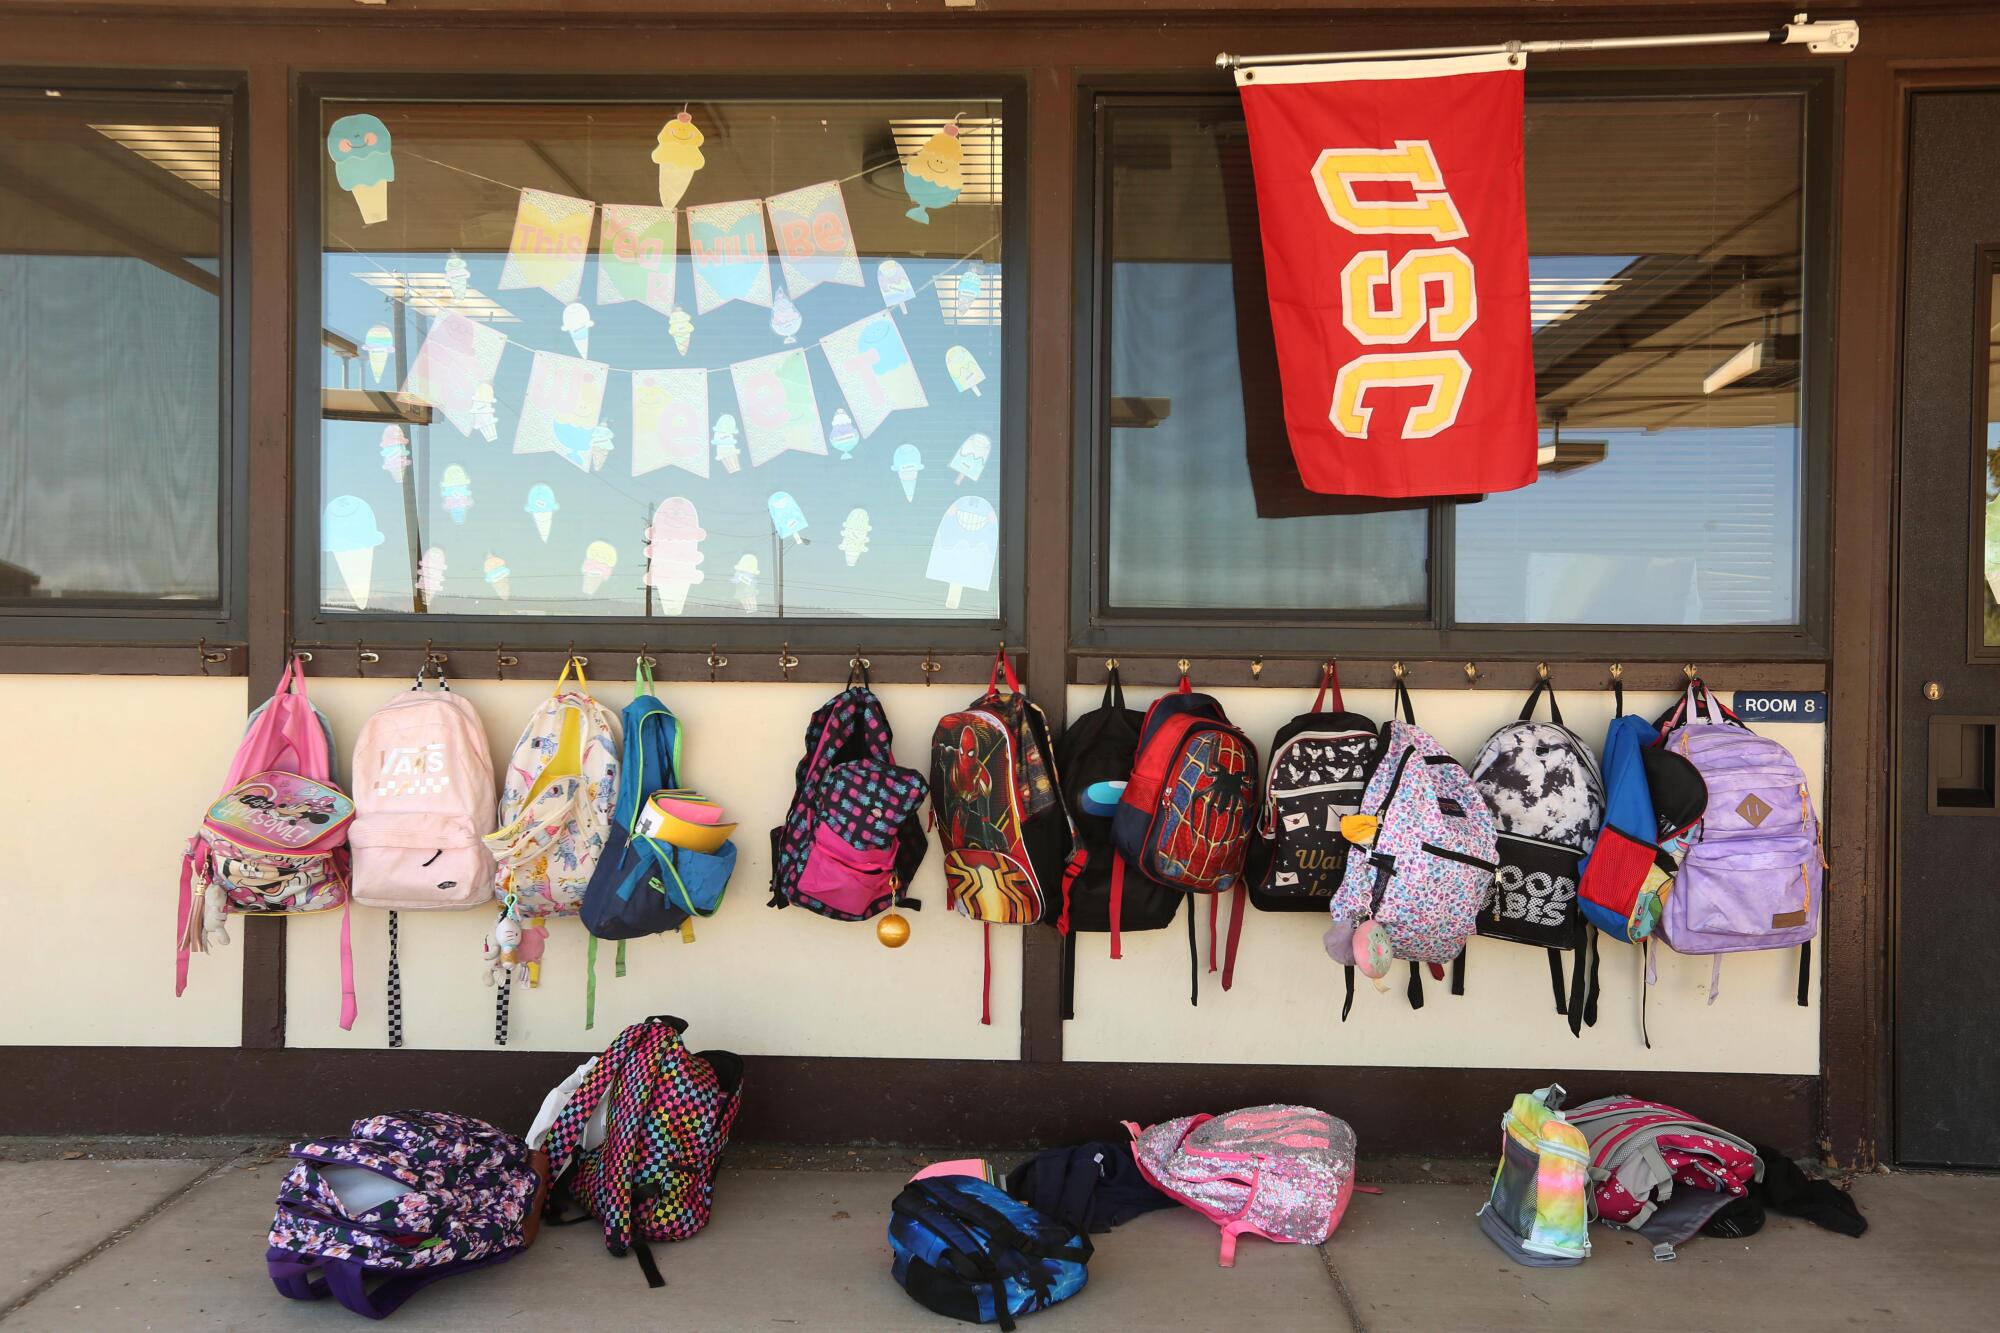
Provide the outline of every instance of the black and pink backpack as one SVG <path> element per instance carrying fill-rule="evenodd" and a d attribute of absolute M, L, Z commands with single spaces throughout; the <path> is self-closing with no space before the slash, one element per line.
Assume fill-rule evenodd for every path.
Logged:
<path fill-rule="evenodd" d="M 797 768 L 794 793 L 784 823 L 773 830 L 772 908 L 798 906 L 840 921 L 860 921 L 875 917 L 893 904 L 916 910 L 920 905 L 906 893 L 928 847 L 920 812 L 928 790 L 923 774 L 896 764 L 892 749 L 893 734 L 881 704 L 863 675 L 814 713 L 805 735 L 805 752 Z"/>

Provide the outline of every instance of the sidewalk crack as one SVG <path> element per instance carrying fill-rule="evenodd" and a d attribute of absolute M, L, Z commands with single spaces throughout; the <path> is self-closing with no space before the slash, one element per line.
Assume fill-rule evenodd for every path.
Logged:
<path fill-rule="evenodd" d="M 1328 1243 L 1322 1243 L 1316 1247 L 1327 1275 L 1334 1286 L 1353 1333 L 1367 1333 L 1366 1326 L 1357 1305 L 1329 1251 Z"/>
<path fill-rule="evenodd" d="M 63 1266 L 0 1310 L 0 1323 L 5 1321 L 45 1293 L 157 1217 L 223 1171 L 245 1160 L 243 1155 L 213 1162 L 208 1168 L 162 1197 L 139 1215 L 104 1238 L 84 1253 Z"/>

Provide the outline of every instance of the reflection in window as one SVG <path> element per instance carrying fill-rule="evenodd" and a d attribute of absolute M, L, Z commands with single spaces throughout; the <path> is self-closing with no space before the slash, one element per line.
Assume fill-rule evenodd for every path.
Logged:
<path fill-rule="evenodd" d="M 1533 487 L 1444 508 L 1453 529 L 1454 622 L 1790 625 L 1799 620 L 1802 103 L 1798 97 L 1531 100 L 1527 114 L 1527 185 L 1535 362 L 1543 425 L 1542 472 Z M 1182 107 L 1108 106 L 1103 159 L 1108 217 L 1108 444 L 1103 447 L 1102 611 L 1272 611 L 1289 619 L 1426 619 L 1430 530 L 1425 509 L 1314 495 L 1301 487 L 1283 429 L 1245 128 L 1234 105 L 1204 101 Z"/>
<path fill-rule="evenodd" d="M 224 122 L 213 102 L 171 98 L 130 101 L 72 93 L 50 98 L 37 89 L 33 98 L 0 99 L 0 429 L 0 605 L 110 609 L 170 601 L 195 607 L 219 603 L 221 265 L 226 168 Z"/>
<path fill-rule="evenodd" d="M 1801 103 L 1791 96 L 1758 98 L 1531 102 L 1527 114 L 1527 181 L 1537 393 L 1543 421 L 1543 469 L 1536 485 L 1457 509 L 1456 617 L 1468 623 L 1789 624 L 1797 622 L 1800 488 Z"/>
<path fill-rule="evenodd" d="M 1361 514 L 1351 502 L 1307 494 L 1300 486 L 1282 424 L 1246 135 L 1240 113 L 1230 110 L 1117 107 L 1109 113 L 1106 137 L 1109 376 L 1105 601 L 1113 611 L 1145 612 L 1176 608 L 1359 614 L 1407 619 L 1425 608 L 1427 517 L 1422 507 Z"/>
<path fill-rule="evenodd" d="M 998 619 L 1002 440 L 1001 122 L 995 102 L 859 101 L 671 104 L 325 104 L 320 605 L 324 610 L 493 615 Z"/>

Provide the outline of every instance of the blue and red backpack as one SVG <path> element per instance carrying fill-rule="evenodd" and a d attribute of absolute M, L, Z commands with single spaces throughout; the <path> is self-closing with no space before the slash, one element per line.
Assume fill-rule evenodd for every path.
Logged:
<path fill-rule="evenodd" d="M 1218 700 L 1194 691 L 1184 672 L 1175 691 L 1159 698 L 1145 714 L 1133 769 L 1113 818 L 1112 841 L 1119 855 L 1140 875 L 1182 893 L 1210 896 L 1210 972 L 1216 971 L 1216 938 L 1220 894 L 1235 890 L 1222 975 L 1222 989 L 1230 989 L 1245 907 L 1245 869 L 1258 808 L 1259 761 L 1256 748 L 1243 731 L 1231 724 Z M 1193 951 L 1194 913 L 1189 914 L 1190 947 Z"/>

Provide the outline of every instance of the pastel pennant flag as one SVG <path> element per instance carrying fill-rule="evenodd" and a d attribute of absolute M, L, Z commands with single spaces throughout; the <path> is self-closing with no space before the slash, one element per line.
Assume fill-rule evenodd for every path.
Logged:
<path fill-rule="evenodd" d="M 416 355 L 398 397 L 407 402 L 429 405 L 442 413 L 461 434 L 471 435 L 480 422 L 479 386 L 492 382 L 507 344 L 506 335 L 491 327 L 451 311 L 440 316 L 432 325 Z"/>
<path fill-rule="evenodd" d="M 535 352 L 512 451 L 517 454 L 553 452 L 587 473 L 591 468 L 593 434 L 601 416 L 608 373 L 607 365 L 545 351 Z"/>
<path fill-rule="evenodd" d="M 792 349 L 730 366 L 752 467 L 757 466 L 786 451 L 824 455 L 828 451 L 804 349 Z"/>
<path fill-rule="evenodd" d="M 597 300 L 600 306 L 638 300 L 663 315 L 670 316 L 674 308 L 678 235 L 674 210 L 656 206 L 604 204 L 600 234 Z"/>
<path fill-rule="evenodd" d="M 795 300 L 821 283 L 829 282 L 859 287 L 865 283 L 840 185 L 831 181 L 782 193 L 765 201 L 788 293 Z"/>
<path fill-rule="evenodd" d="M 581 286 L 595 205 L 592 201 L 534 189 L 522 189 L 511 243 L 498 285 L 501 290 L 539 288 L 565 303 L 576 302 Z"/>
<path fill-rule="evenodd" d="M 862 436 L 870 436 L 894 410 L 925 407 L 928 399 L 893 316 L 885 309 L 839 329 L 819 341 Z"/>
<path fill-rule="evenodd" d="M 708 372 L 700 369 L 656 369 L 633 371 L 633 424 L 631 473 L 635 477 L 667 466 L 678 467 L 704 478 L 709 475 L 708 426 Z"/>
<path fill-rule="evenodd" d="M 697 313 L 704 314 L 733 300 L 768 307 L 773 303 L 762 203 L 754 199 L 693 207 L 687 210 Z"/>

